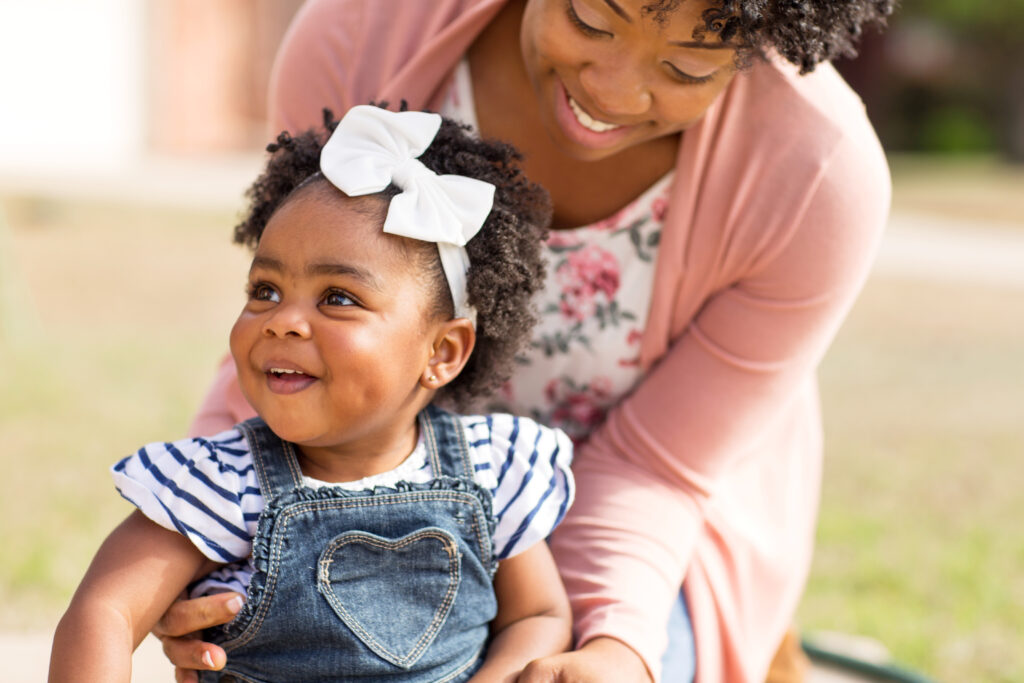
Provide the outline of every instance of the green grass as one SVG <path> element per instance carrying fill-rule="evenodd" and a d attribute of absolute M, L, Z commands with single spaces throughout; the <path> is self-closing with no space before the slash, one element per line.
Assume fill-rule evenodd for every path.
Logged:
<path fill-rule="evenodd" d="M 1024 611 L 1024 504 L 1018 490 L 1024 475 L 1024 393 L 1021 356 L 1024 328 L 1024 292 L 875 278 L 871 281 L 824 363 L 821 372 L 826 424 L 826 470 L 815 564 L 800 614 L 803 627 L 851 632 L 878 638 L 903 662 L 947 681 L 1024 681 L 1024 653 L 1018 645 Z"/>
<path fill-rule="evenodd" d="M 822 366 L 821 376 L 826 422 L 826 466 L 817 554 L 799 620 L 803 628 L 837 630 L 879 638 L 899 661 L 946 681 L 1024 681 L 1024 650 L 1019 646 L 1024 600 L 1024 502 L 1019 490 L 1024 477 L 1023 292 L 887 278 L 873 278 Z M 144 442 L 181 436 L 226 346 L 226 333 L 240 303 L 246 255 L 228 244 L 232 216 L 11 198 L 1 198 L 12 226 L 0 239 L 0 302 L 15 300 L 1 308 L 0 449 L 5 474 L 0 480 L 0 628 L 48 627 L 65 604 L 100 540 L 129 509 L 112 490 L 106 467 Z"/>

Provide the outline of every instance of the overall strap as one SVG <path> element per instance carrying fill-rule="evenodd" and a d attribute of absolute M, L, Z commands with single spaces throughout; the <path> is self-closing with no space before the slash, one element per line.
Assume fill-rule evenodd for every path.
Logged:
<path fill-rule="evenodd" d="M 439 472 L 449 476 L 474 480 L 474 467 L 469 455 L 469 450 L 464 428 L 458 417 L 433 405 L 429 405 L 419 414 L 420 425 L 423 432 L 429 460 L 436 477 Z"/>
<path fill-rule="evenodd" d="M 261 492 L 266 500 L 286 492 L 302 486 L 302 476 L 300 467 L 292 444 L 284 441 L 270 430 L 264 421 L 257 416 L 237 425 L 245 436 L 249 445 Z"/>

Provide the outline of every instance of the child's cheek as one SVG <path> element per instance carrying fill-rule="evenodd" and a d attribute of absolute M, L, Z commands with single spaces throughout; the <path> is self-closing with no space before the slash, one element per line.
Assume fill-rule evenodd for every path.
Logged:
<path fill-rule="evenodd" d="M 229 346 L 232 357 L 235 363 L 240 385 L 244 393 L 246 393 L 246 385 L 251 378 L 252 369 L 250 359 L 250 354 L 253 342 L 253 330 L 258 329 L 258 322 L 250 315 L 243 311 L 231 329 L 229 337 Z"/>

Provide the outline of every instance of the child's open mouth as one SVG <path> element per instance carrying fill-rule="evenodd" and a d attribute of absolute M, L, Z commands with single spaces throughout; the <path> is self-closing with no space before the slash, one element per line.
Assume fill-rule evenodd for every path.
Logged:
<path fill-rule="evenodd" d="M 304 389 L 314 382 L 317 378 L 299 371 L 285 368 L 271 368 L 266 372 L 268 388 L 273 392 L 280 394 L 288 394 L 297 392 Z"/>

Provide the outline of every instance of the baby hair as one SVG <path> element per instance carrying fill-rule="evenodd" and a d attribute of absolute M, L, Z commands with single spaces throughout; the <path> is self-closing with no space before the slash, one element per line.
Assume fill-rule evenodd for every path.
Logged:
<path fill-rule="evenodd" d="M 545 272 L 541 248 L 551 216 L 550 198 L 541 187 L 530 182 L 518 167 L 521 155 L 507 143 L 476 138 L 466 126 L 445 117 L 433 142 L 418 160 L 437 174 L 454 174 L 481 180 L 495 185 L 493 208 L 480 230 L 465 246 L 470 262 L 467 277 L 467 300 L 476 311 L 476 346 L 461 374 L 438 392 L 438 400 L 463 410 L 473 399 L 490 394 L 510 377 L 517 353 L 527 344 L 537 318 L 532 296 L 542 288 Z M 293 135 L 283 131 L 267 148 L 270 155 L 265 171 L 247 191 L 250 207 L 233 234 L 235 242 L 255 248 L 270 218 L 285 202 L 311 183 L 330 183 L 320 173 L 320 151 L 338 122 L 330 110 L 324 109 L 324 128 Z M 454 317 L 454 306 L 435 243 L 406 240 L 416 248 L 415 264 L 423 273 L 430 291 L 435 293 L 430 313 L 449 319 Z M 374 196 L 385 199 L 378 219 L 383 226 L 388 201 L 401 190 L 392 185 Z"/>

